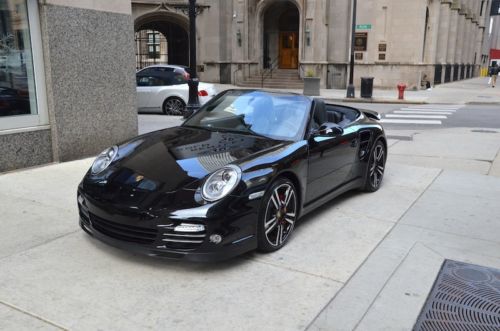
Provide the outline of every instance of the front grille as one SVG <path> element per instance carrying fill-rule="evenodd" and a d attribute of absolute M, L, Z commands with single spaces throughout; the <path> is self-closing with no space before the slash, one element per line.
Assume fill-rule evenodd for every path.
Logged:
<path fill-rule="evenodd" d="M 145 228 L 118 223 L 107 220 L 90 213 L 92 228 L 107 236 L 123 241 L 136 243 L 141 244 L 152 244 L 156 239 L 158 231 L 154 229 Z"/>
<path fill-rule="evenodd" d="M 87 227 L 90 226 L 90 219 L 88 211 L 84 207 L 80 206 L 79 207 L 79 214 L 80 218 Z"/>
<path fill-rule="evenodd" d="M 206 231 L 191 232 L 187 232 L 175 231 L 173 226 L 167 228 L 163 228 L 162 239 L 161 237 L 162 242 L 165 247 L 173 249 L 188 250 L 193 250 L 200 246 L 204 242 L 206 235 Z"/>

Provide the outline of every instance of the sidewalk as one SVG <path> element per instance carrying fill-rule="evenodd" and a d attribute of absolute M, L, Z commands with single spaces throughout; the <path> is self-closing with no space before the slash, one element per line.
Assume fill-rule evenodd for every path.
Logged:
<path fill-rule="evenodd" d="M 412 328 L 444 258 L 500 268 L 500 204 L 500 178 L 484 175 L 487 166 L 482 163 L 456 170 L 451 165 L 467 158 L 493 161 L 500 148 L 500 140 L 493 136 L 482 137 L 479 132 L 470 140 L 460 129 L 418 133 L 414 141 L 389 140 L 389 156 L 383 187 L 375 194 L 348 193 L 301 220 L 288 245 L 273 254 L 251 253 L 220 264 L 197 264 L 149 258 L 128 253 L 93 240 L 79 228 L 76 204 L 76 187 L 91 163 L 91 159 L 52 165 L 0 175 L 0 205 L 2 228 L 0 235 L 0 330 L 38 329 L 43 330 L 140 330 L 144 329 L 201 330 L 353 330 L 408 330 Z M 457 146 L 450 148 L 447 141 L 457 141 Z M 417 162 L 410 158 L 417 158 L 419 166 L 404 164 Z M 458 143 L 468 141 L 464 148 Z"/>
<path fill-rule="evenodd" d="M 500 179 L 467 173 L 443 171 L 436 176 L 421 195 L 413 204 L 397 221 L 395 225 L 380 244 L 371 252 L 367 259 L 350 280 L 317 317 L 307 330 L 316 331 L 339 330 L 411 330 L 418 317 L 443 262 L 447 259 L 500 269 L 500 225 L 498 221 L 500 207 L 497 201 L 500 194 Z"/>
<path fill-rule="evenodd" d="M 500 104 L 500 85 L 496 88 L 491 88 L 488 84 L 488 78 L 482 77 L 438 85 L 430 90 L 405 91 L 405 100 L 398 100 L 398 92 L 396 88 L 392 89 L 374 89 L 372 99 L 359 98 L 359 87 L 356 91 L 356 98 L 352 99 L 346 99 L 346 90 L 342 89 L 321 89 L 320 93 L 322 98 L 336 102 L 346 102 L 387 103 L 418 104 L 428 103 L 459 104 Z M 221 91 L 225 89 L 238 88 L 237 86 L 224 84 L 216 84 L 217 88 Z M 290 89 L 284 90 L 296 93 L 302 93 L 302 90 Z"/>

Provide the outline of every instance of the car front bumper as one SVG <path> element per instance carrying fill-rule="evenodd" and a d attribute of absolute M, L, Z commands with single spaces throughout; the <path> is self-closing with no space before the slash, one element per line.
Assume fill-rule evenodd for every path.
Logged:
<path fill-rule="evenodd" d="M 79 190 L 78 194 L 79 222 L 83 230 L 95 238 L 109 245 L 128 251 L 151 256 L 194 261 L 220 261 L 239 255 L 257 248 L 256 228 L 257 224 L 259 200 L 250 201 L 244 198 L 239 198 L 230 202 L 231 206 L 215 206 L 203 216 L 198 208 L 176 211 L 174 218 L 171 213 L 160 217 L 148 215 L 143 212 L 133 212 L 97 201 L 86 195 L 83 191 Z"/>

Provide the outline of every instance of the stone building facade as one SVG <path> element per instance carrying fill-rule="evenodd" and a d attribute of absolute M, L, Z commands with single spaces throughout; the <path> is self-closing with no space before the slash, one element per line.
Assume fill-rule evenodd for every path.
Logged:
<path fill-rule="evenodd" d="M 496 64 L 500 65 L 500 1 L 496 0 L 493 5 L 491 12 L 491 19 L 489 29 L 490 31 L 488 47 L 490 52 L 490 64 Z"/>
<path fill-rule="evenodd" d="M 225 83 L 237 83 L 251 76 L 258 76 L 265 70 L 271 68 L 294 70 L 302 77 L 308 72 L 320 77 L 322 88 L 345 88 L 349 66 L 352 1 L 342 0 L 224 0 L 218 1 L 198 0 L 197 32 L 198 52 L 198 63 L 201 80 Z M 356 39 L 356 58 L 355 81 L 358 85 L 361 76 L 373 76 L 375 86 L 393 88 L 398 82 L 404 82 L 410 87 L 420 87 L 423 78 L 437 84 L 478 75 L 480 66 L 486 65 L 488 53 L 483 51 L 486 24 L 489 20 L 490 0 L 358 0 Z M 169 62 L 187 65 L 187 19 L 185 7 L 188 1 L 131 0 L 136 31 L 148 28 L 157 28 L 165 33 L 167 40 L 174 39 L 175 43 L 169 43 L 169 54 L 178 54 L 177 60 L 169 56 Z M 171 32 L 177 28 L 180 32 Z"/>
<path fill-rule="evenodd" d="M 130 1 L 120 0 L 95 1 L 91 0 L 0 0 L 0 172 L 52 162 L 72 160 L 97 154 L 105 148 L 137 135 L 137 117 L 134 60 L 134 35 Z"/>

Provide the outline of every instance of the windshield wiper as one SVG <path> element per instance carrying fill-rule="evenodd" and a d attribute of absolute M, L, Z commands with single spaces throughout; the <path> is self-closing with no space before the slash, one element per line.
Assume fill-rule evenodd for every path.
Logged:
<path fill-rule="evenodd" d="M 248 129 L 245 131 L 233 129 L 216 127 L 206 126 L 181 125 L 183 126 L 181 127 L 186 127 L 190 128 L 201 129 L 212 132 L 231 133 L 235 133 L 239 134 L 250 135 L 268 139 L 272 139 L 272 138 Z"/>
<path fill-rule="evenodd" d="M 213 129 L 215 128 L 202 126 L 187 125 L 183 125 L 180 127 L 185 127 L 189 128 L 200 129 L 213 132 L 217 130 L 215 130 Z"/>
<path fill-rule="evenodd" d="M 239 131 L 245 134 L 252 135 L 268 139 L 273 139 L 269 137 L 262 134 L 256 132 L 248 128 L 247 131 Z"/>

